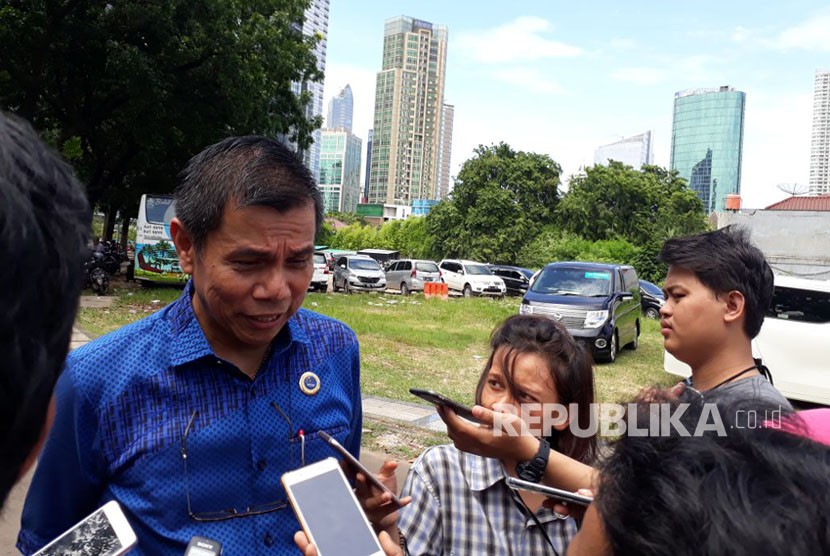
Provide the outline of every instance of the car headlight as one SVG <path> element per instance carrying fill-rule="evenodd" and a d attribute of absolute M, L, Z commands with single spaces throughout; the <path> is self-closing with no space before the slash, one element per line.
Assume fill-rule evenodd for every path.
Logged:
<path fill-rule="evenodd" d="M 608 310 L 601 310 L 599 311 L 588 311 L 584 321 L 583 328 L 589 329 L 601 327 L 604 324 L 608 317 Z"/>
<path fill-rule="evenodd" d="M 531 305 L 522 303 L 524 304 L 521 304 L 519 310 L 519 314 L 524 315 L 529 315 L 533 314 L 533 308 Z"/>

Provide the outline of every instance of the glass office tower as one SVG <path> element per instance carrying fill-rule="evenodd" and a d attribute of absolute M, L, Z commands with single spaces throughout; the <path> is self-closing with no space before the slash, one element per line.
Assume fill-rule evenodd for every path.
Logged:
<path fill-rule="evenodd" d="M 675 94 L 671 153 L 671 168 L 677 170 L 703 202 L 707 213 L 724 210 L 726 196 L 731 193 L 740 193 L 741 168 L 745 102 L 745 93 L 725 86 L 718 88 L 681 91 Z"/>
<path fill-rule="evenodd" d="M 362 141 L 345 128 L 321 129 L 320 170 L 320 177 L 319 186 L 324 202 L 325 212 L 354 212 L 361 198 L 360 173 L 361 153 Z"/>

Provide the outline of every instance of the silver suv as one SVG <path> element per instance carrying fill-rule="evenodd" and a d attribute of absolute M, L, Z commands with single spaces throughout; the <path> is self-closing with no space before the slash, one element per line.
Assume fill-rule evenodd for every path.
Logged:
<path fill-rule="evenodd" d="M 386 280 L 385 275 L 378 262 L 370 257 L 362 255 L 349 255 L 338 258 L 335 264 L 332 286 L 333 291 L 337 292 L 342 288 L 345 294 L 354 291 L 386 291 Z"/>
<path fill-rule="evenodd" d="M 386 280 L 389 289 L 400 290 L 402 295 L 407 295 L 411 292 L 416 291 L 424 291 L 424 282 L 441 282 L 441 273 L 436 263 L 432 261 L 411 259 L 405 259 L 392 262 L 386 272 Z"/>

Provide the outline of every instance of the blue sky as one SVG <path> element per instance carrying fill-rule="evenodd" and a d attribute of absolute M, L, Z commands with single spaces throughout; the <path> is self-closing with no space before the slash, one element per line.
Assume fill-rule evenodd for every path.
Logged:
<path fill-rule="evenodd" d="M 505 2 L 456 0 L 409 2 L 373 0 L 331 0 L 328 40 L 324 113 L 329 101 L 348 82 L 355 96 L 354 133 L 365 141 L 372 123 L 375 75 L 380 70 L 384 20 L 403 14 L 449 27 L 449 37 L 445 101 L 455 106 L 452 164 L 454 176 L 477 145 L 503 141 L 518 149 L 546 153 L 562 165 L 565 178 L 593 161 L 596 146 L 653 129 L 655 163 L 668 167 L 674 92 L 686 89 L 730 85 L 747 93 L 745 121 L 742 187 L 744 207 L 760 208 L 787 196 L 775 186 L 780 183 L 808 183 L 814 70 L 830 68 L 830 7 L 821 1 L 795 0 L 760 5 L 756 2 L 730 0 L 685 2 L 601 1 L 578 3 L 546 0 Z"/>

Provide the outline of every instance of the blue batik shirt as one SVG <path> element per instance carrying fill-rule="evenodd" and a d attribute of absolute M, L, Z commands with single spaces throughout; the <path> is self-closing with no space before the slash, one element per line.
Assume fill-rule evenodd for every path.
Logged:
<path fill-rule="evenodd" d="M 26 499 L 17 548 L 29 555 L 108 501 L 118 500 L 139 539 L 133 555 L 182 555 L 192 536 L 199 535 L 222 542 L 224 556 L 296 553 L 292 537 L 300 527 L 290 506 L 268 513 L 214 522 L 198 522 L 188 515 L 181 441 L 188 421 L 197 412 L 187 439 L 187 480 L 192 512 L 198 514 L 280 503 L 287 497 L 280 481 L 282 473 L 335 454 L 315 433 L 324 430 L 358 456 L 362 423 L 358 342 L 353 332 L 339 321 L 302 309 L 292 317 L 274 341 L 271 352 L 253 381 L 212 351 L 191 307 L 192 283 L 180 298 L 163 310 L 72 351 L 56 387 L 57 414 Z"/>

